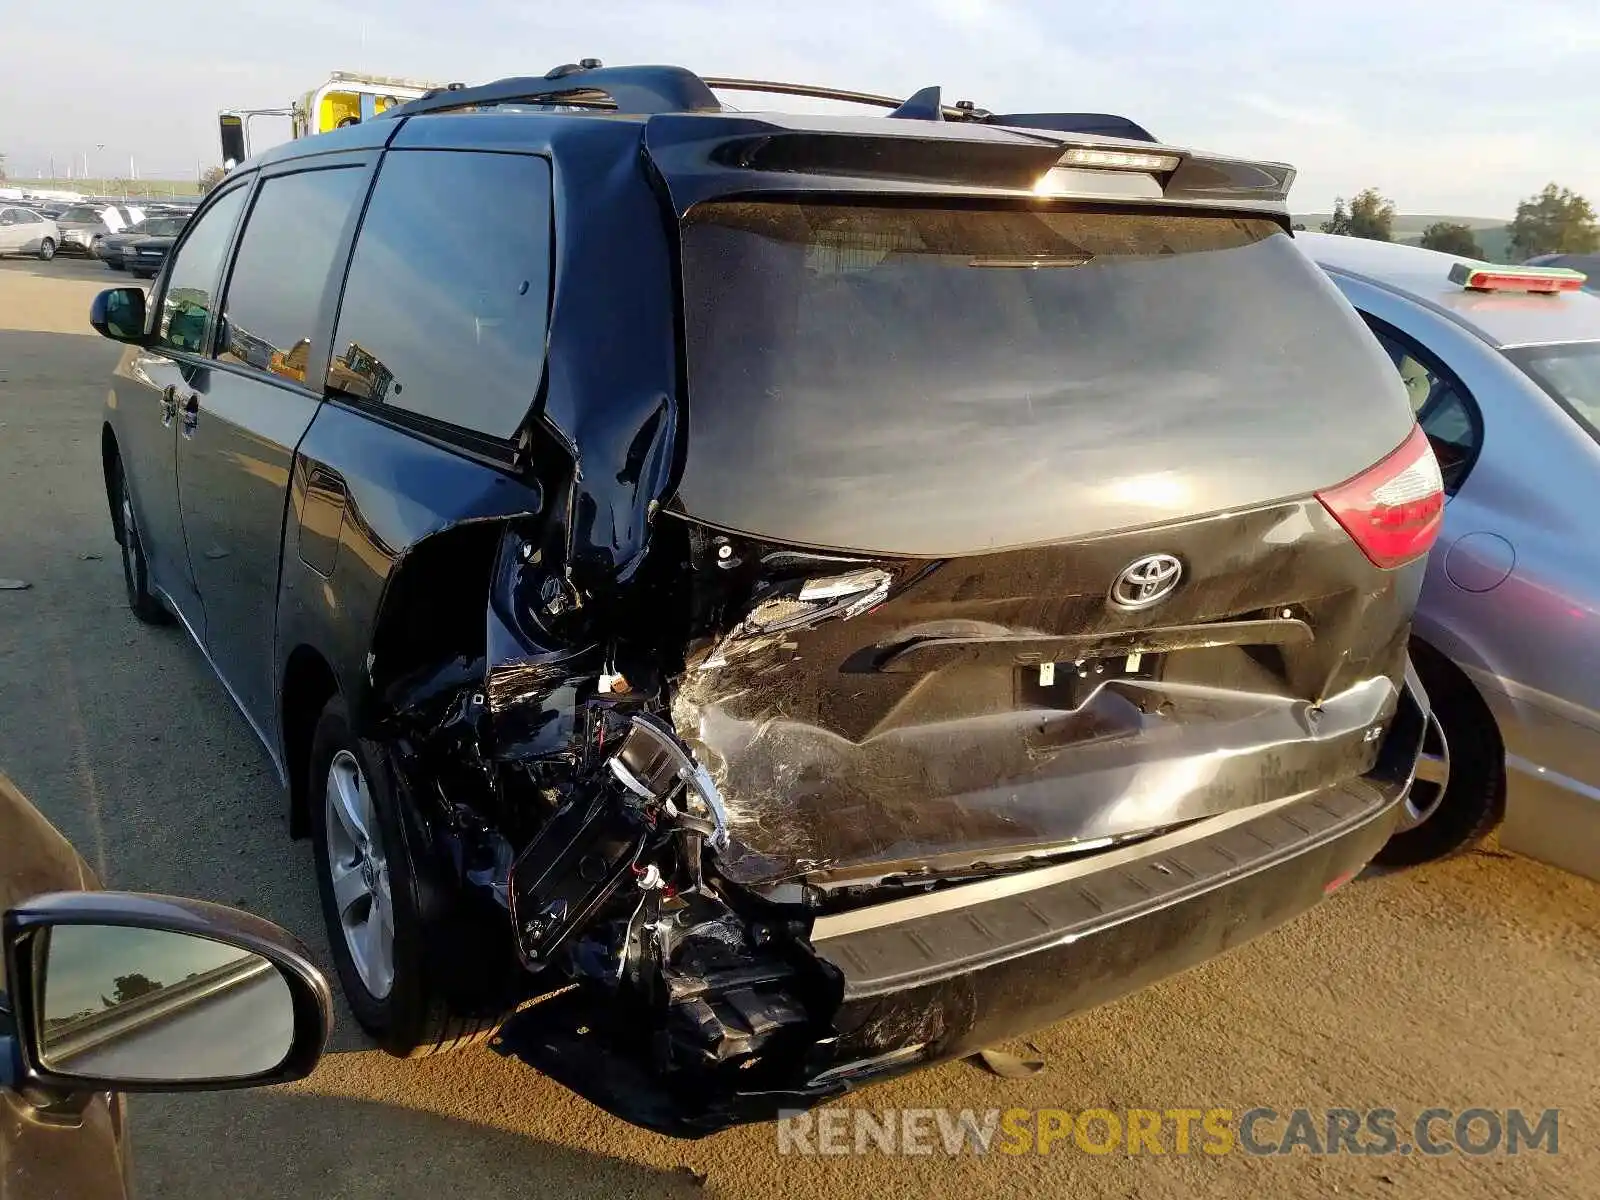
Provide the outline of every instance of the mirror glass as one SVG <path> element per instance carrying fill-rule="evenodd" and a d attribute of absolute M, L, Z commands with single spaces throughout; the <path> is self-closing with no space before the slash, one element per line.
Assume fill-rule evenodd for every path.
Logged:
<path fill-rule="evenodd" d="M 107 331 L 112 337 L 123 339 L 137 339 L 143 335 L 145 315 L 142 292 L 137 289 L 117 288 L 106 291 L 104 314 Z"/>
<path fill-rule="evenodd" d="M 277 967 L 265 958 L 235 946 L 191 934 L 126 927 L 63 924 L 44 932 L 41 956 L 42 996 L 38 1057 L 41 1066 L 59 1074 L 130 1081 L 181 1082 L 247 1078 L 276 1068 L 287 1056 L 293 1042 L 294 1012 L 292 993 Z"/>

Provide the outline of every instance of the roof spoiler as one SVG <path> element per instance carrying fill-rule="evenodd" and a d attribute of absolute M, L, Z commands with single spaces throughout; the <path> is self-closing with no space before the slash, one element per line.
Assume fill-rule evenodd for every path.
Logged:
<path fill-rule="evenodd" d="M 640 114 L 722 112 L 722 105 L 701 78 L 684 68 L 671 66 L 639 66 L 604 68 L 597 59 L 586 59 L 579 63 L 557 67 L 542 77 L 513 77 L 474 87 L 456 83 L 380 113 L 378 118 L 395 118 L 476 106 L 518 102 L 571 104 Z"/>
<path fill-rule="evenodd" d="M 1029 113 L 1025 114 L 998 114 L 991 116 L 988 123 L 1018 128 L 1033 129 L 1104 136 L 1155 143 L 1158 139 L 1142 126 L 1127 118 L 1110 114 L 1088 113 Z"/>

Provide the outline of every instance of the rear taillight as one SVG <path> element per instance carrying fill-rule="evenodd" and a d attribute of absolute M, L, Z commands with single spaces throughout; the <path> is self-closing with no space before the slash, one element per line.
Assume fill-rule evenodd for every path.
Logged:
<path fill-rule="evenodd" d="M 1384 568 L 1396 567 L 1427 553 L 1439 533 L 1444 502 L 1443 482 L 1436 458 L 1421 427 L 1414 427 L 1412 433 L 1398 448 L 1374 466 L 1340 485 L 1317 493 L 1317 497 L 1375 565 Z"/>

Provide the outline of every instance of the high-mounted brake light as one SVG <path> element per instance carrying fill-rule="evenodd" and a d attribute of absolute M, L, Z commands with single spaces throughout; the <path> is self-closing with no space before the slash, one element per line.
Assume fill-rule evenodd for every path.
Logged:
<path fill-rule="evenodd" d="M 1535 293 L 1555 293 L 1580 290 L 1587 278 L 1584 273 L 1564 268 L 1487 266 L 1482 264 L 1455 263 L 1449 273 L 1449 280 L 1469 290 Z"/>
<path fill-rule="evenodd" d="M 1415 426 L 1406 440 L 1383 460 L 1348 481 L 1316 494 L 1322 503 L 1374 564 L 1384 569 L 1400 566 L 1428 552 L 1439 532 L 1444 504 L 1443 482 L 1437 461 L 1421 426 Z"/>
<path fill-rule="evenodd" d="M 1178 154 L 1110 149 L 1091 147 L 1074 147 L 1066 150 L 1059 162 L 1060 166 L 1070 167 L 1161 172 L 1174 170 L 1182 160 Z"/>
<path fill-rule="evenodd" d="M 1086 180 L 1095 179 L 1087 188 L 1090 192 L 1107 188 L 1116 193 L 1158 200 L 1162 194 L 1161 185 L 1154 176 L 1176 170 L 1182 161 L 1182 155 L 1167 152 L 1139 151 L 1092 147 L 1071 147 L 1066 150 L 1054 166 L 1038 179 L 1033 189 L 1036 194 L 1043 196 L 1072 194 L 1086 190 Z M 1082 172 L 1095 173 L 1087 177 Z"/>

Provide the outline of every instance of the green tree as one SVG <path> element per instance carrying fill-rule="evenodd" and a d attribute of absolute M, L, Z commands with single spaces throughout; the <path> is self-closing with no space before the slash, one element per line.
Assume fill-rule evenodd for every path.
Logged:
<path fill-rule="evenodd" d="M 200 189 L 202 194 L 207 194 L 221 183 L 226 176 L 225 170 L 220 166 L 213 166 L 205 170 L 200 177 Z"/>
<path fill-rule="evenodd" d="M 1508 228 L 1513 256 L 1523 259 L 1545 253 L 1590 253 L 1600 250 L 1600 229 L 1594 209 L 1585 198 L 1552 182 L 1539 193 L 1521 202 L 1518 206 L 1515 218 Z"/>
<path fill-rule="evenodd" d="M 161 990 L 164 985 L 140 973 L 135 973 L 115 978 L 113 997 L 109 1000 L 102 995 L 102 1002 L 105 1007 L 110 1008 L 147 994 Z"/>
<path fill-rule="evenodd" d="M 1484 253 L 1471 228 L 1465 224 L 1445 221 L 1430 223 L 1424 230 L 1420 242 L 1422 247 L 1447 253 L 1482 260 Z"/>
<path fill-rule="evenodd" d="M 1350 200 L 1347 208 L 1343 197 L 1337 198 L 1331 219 L 1320 226 L 1323 232 L 1388 242 L 1393 240 L 1393 228 L 1396 212 L 1393 202 L 1382 196 L 1376 188 L 1367 188 Z"/>

